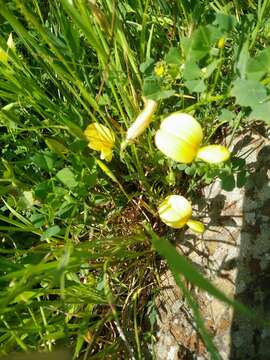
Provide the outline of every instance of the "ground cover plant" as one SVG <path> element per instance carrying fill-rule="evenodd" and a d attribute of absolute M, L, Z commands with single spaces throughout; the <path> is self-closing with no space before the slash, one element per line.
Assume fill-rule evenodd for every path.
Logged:
<path fill-rule="evenodd" d="M 249 122 L 262 121 L 269 125 L 270 1 L 167 1 L 115 0 L 0 1 L 0 70 L 1 176 L 0 183 L 1 203 L 0 226 L 1 237 L 0 260 L 1 282 L 0 319 L 0 348 L 3 355 L 16 351 L 52 350 L 56 345 L 70 348 L 74 358 L 152 358 L 155 339 L 155 299 L 159 284 L 160 258 L 166 259 L 193 312 L 199 333 L 206 344 L 213 359 L 220 359 L 200 316 L 196 302 L 179 275 L 250 316 L 255 316 L 241 305 L 227 298 L 208 281 L 183 257 L 178 254 L 169 240 L 177 230 L 187 224 L 195 231 L 203 232 L 203 225 L 191 217 L 192 209 L 181 207 L 185 202 L 182 197 L 179 218 L 165 217 L 171 205 L 171 195 L 180 195 L 191 202 L 200 196 L 200 188 L 220 176 L 224 190 L 243 186 L 248 176 L 244 160 L 226 152 L 226 136 L 232 136 Z M 179 141 L 164 140 L 167 129 L 162 121 L 175 112 L 180 112 L 192 117 L 199 136 L 193 139 L 193 131 Z M 190 159 L 174 157 L 184 146 L 183 141 L 196 148 Z M 207 152 L 198 157 L 199 147 L 217 144 Z M 165 151 L 171 143 L 173 148 L 170 152 Z"/>

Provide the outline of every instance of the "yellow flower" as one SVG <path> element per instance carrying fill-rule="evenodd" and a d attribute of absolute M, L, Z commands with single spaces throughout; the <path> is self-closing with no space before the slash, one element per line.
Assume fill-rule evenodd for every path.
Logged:
<path fill-rule="evenodd" d="M 165 118 L 155 136 L 155 141 L 157 148 L 168 157 L 178 162 L 185 163 L 191 163 L 196 157 L 208 163 L 217 163 L 225 161 L 229 158 L 230 152 L 224 146 L 216 145 L 212 145 L 199 148 L 203 139 L 203 134 L 201 126 L 191 115 L 183 113 L 174 113 Z"/>
<path fill-rule="evenodd" d="M 178 229 L 188 225 L 193 231 L 201 233 L 204 231 L 204 226 L 201 222 L 191 219 L 192 213 L 191 203 L 187 199 L 182 196 L 178 195 L 168 195 L 165 199 L 160 205 L 158 209 L 158 212 L 161 219 L 165 224 L 173 228 Z"/>
<path fill-rule="evenodd" d="M 225 45 L 225 39 L 226 38 L 222 37 L 218 40 L 217 47 L 220 49 L 224 49 Z"/>
<path fill-rule="evenodd" d="M 156 76 L 159 77 L 163 77 L 165 75 L 166 71 L 166 67 L 164 63 L 162 62 L 158 62 L 155 67 L 154 70 Z"/>
<path fill-rule="evenodd" d="M 105 160 L 107 161 L 111 161 L 112 157 L 112 149 L 114 145 L 115 141 L 115 137 L 113 132 L 108 128 L 105 126 L 98 123 L 92 123 L 85 129 L 84 134 L 89 142 L 88 146 L 90 148 L 101 152 L 100 158 Z"/>
<path fill-rule="evenodd" d="M 192 162 L 196 155 L 203 138 L 202 130 L 200 124 L 190 115 L 182 113 L 174 113 L 169 116 L 161 123 L 160 130 L 157 131 L 155 138 L 156 145 L 160 151 L 162 151 L 165 155 L 174 160 L 183 163 L 188 163 Z"/>

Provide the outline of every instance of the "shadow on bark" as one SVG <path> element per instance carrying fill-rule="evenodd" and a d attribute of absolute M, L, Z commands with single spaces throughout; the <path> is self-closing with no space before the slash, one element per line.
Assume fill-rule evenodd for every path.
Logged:
<path fill-rule="evenodd" d="M 245 195 L 243 205 L 243 222 L 241 232 L 241 236 L 239 254 L 237 261 L 237 275 L 235 283 L 235 298 L 262 315 L 264 319 L 270 319 L 270 185 L 270 145 L 263 145 L 259 151 L 254 162 L 248 165 L 252 169 L 252 173 L 245 187 Z M 243 317 L 239 313 L 234 313 L 231 329 L 231 347 L 229 359 L 234 360 L 250 359 L 255 360 L 265 360 L 270 359 L 270 329 L 264 328 L 258 323 L 254 323 Z"/>

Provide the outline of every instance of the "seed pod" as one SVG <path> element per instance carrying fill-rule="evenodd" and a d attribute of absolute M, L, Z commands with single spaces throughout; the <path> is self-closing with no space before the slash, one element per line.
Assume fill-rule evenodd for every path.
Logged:
<path fill-rule="evenodd" d="M 148 127 L 152 120 L 152 117 L 157 107 L 157 102 L 153 100 L 144 99 L 145 103 L 144 109 L 143 109 L 129 129 L 128 129 L 126 137 L 126 142 L 130 142 L 132 141 L 144 132 L 144 130 Z"/>

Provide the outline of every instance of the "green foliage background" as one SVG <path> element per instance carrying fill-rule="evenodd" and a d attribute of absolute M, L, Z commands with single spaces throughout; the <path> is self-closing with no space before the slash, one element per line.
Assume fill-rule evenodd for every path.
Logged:
<path fill-rule="evenodd" d="M 261 120 L 269 124 L 270 36 L 269 1 L 169 1 L 114 0 L 7 1 L 0 0 L 0 46 L 8 55 L 8 62 L 0 61 L 0 115 L 1 135 L 0 189 L 1 201 L 0 228 L 2 244 L 0 250 L 1 293 L 0 308 L 0 343 L 1 355 L 14 351 L 51 350 L 55 344 L 70 346 L 75 357 L 96 358 L 127 356 L 142 359 L 154 343 L 155 306 L 154 299 L 158 285 L 159 262 L 151 243 L 167 258 L 170 266 L 182 259 L 169 259 L 165 250 L 160 248 L 151 228 L 158 220 L 155 215 L 157 203 L 167 194 L 176 191 L 194 197 L 202 184 L 211 182 L 214 177 L 220 176 L 225 189 L 230 190 L 235 186 L 243 186 L 247 175 L 244 161 L 235 155 L 225 166 L 212 168 L 199 163 L 189 166 L 173 163 L 158 152 L 153 143 L 153 136 L 163 116 L 178 110 L 193 114 L 203 126 L 206 141 L 223 141 L 223 129 L 234 134 L 249 121 Z M 117 141 L 112 162 L 108 166 L 113 176 L 109 177 L 97 164 L 99 154 L 89 149 L 83 131 L 89 123 L 96 120 L 116 132 Z M 120 157 L 120 145 L 128 128 L 142 107 L 142 96 L 157 100 L 159 105 L 155 120 L 145 134 Z M 199 331 L 214 358 L 219 358 L 198 314 L 191 294 L 185 293 L 193 310 Z M 188 280 L 202 287 L 200 274 L 193 268 L 195 278 Z M 7 38 L 12 33 L 16 49 L 7 47 Z M 208 291 L 228 302 L 206 282 Z M 166 230 L 158 223 L 158 233 Z M 230 303 L 247 313 L 240 305 Z M 164 70 L 158 75 L 160 66 Z"/>

